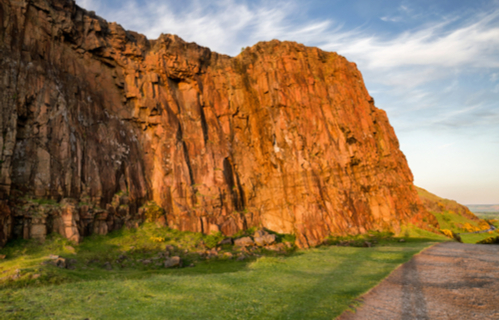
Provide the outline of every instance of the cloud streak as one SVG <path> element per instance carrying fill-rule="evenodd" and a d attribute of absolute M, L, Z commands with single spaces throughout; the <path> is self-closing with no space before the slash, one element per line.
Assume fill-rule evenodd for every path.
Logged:
<path fill-rule="evenodd" d="M 301 5 L 297 2 L 273 2 L 259 1 L 254 5 L 232 0 L 224 0 L 211 4 L 205 1 L 196 0 L 188 1 L 180 8 L 171 1 L 164 2 L 150 1 L 144 3 L 132 0 L 124 0 L 120 10 L 112 10 L 93 0 L 79 0 L 78 4 L 87 7 L 102 9 L 107 18 L 124 24 L 127 28 L 144 33 L 151 38 L 156 38 L 162 33 L 170 33 L 177 34 L 187 40 L 210 46 L 215 51 L 233 55 L 238 54 L 241 47 L 251 45 L 258 41 L 274 39 L 293 40 L 339 52 L 365 62 L 367 67 L 376 69 L 406 66 L 434 66 L 445 67 L 464 66 L 493 68 L 498 67 L 498 40 L 499 36 L 498 23 L 498 11 L 486 14 L 478 14 L 462 25 L 450 30 L 446 30 L 460 17 L 449 17 L 419 29 L 406 31 L 391 39 L 386 39 L 369 34 L 369 30 L 343 30 L 341 25 L 330 19 L 315 21 L 299 21 L 296 17 L 301 15 Z M 408 7 L 402 5 L 400 10 L 409 11 Z"/>
<path fill-rule="evenodd" d="M 447 32 L 443 30 L 455 20 L 450 18 L 446 21 L 437 23 L 421 30 L 407 31 L 395 38 L 385 41 L 375 37 L 368 37 L 360 35 L 353 41 L 342 41 L 338 43 L 334 40 L 328 46 L 332 48 L 336 46 L 342 47 L 341 51 L 346 54 L 355 56 L 368 62 L 368 68 L 391 68 L 410 65 L 425 66 L 454 67 L 460 67 L 464 66 L 494 68 L 498 67 L 498 43 L 499 34 L 498 25 L 491 25 L 498 17 L 498 12 L 491 14 L 477 16 L 475 22 Z"/>
<path fill-rule="evenodd" d="M 456 79 L 462 75 L 477 71 L 488 72 L 493 84 L 498 87 L 498 46 L 499 42 L 498 11 L 472 14 L 467 19 L 457 16 L 448 16 L 414 29 L 404 31 L 391 37 L 374 35 L 364 25 L 352 30 L 345 30 L 342 25 L 331 19 L 314 20 L 302 19 L 303 10 L 299 2 L 280 2 L 260 1 L 248 3 L 232 0 L 224 0 L 214 3 L 198 0 L 187 1 L 181 6 L 172 1 L 153 1 L 123 0 L 119 10 L 107 8 L 103 3 L 92 0 L 78 0 L 79 4 L 98 10 L 109 20 L 124 23 L 126 28 L 144 33 L 150 38 L 156 38 L 162 33 L 176 34 L 188 41 L 192 41 L 218 52 L 236 55 L 242 48 L 260 41 L 273 39 L 290 40 L 316 46 L 329 51 L 336 51 L 357 63 L 365 77 L 366 83 L 370 91 L 382 92 L 384 107 L 396 121 L 407 122 L 406 118 L 413 118 L 415 113 L 425 109 L 433 112 L 420 113 L 421 126 L 452 127 L 464 123 L 462 114 L 472 115 L 471 104 L 479 105 L 478 101 L 488 95 L 477 97 L 477 93 L 468 98 L 471 102 L 453 107 L 444 97 L 452 95 L 464 88 L 462 83 Z M 410 6 L 400 5 L 398 17 L 405 16 L 409 18 L 416 14 Z M 430 86 L 442 87 L 438 97 Z M 420 121 L 413 121 L 407 128 L 414 128 Z M 477 121 L 484 123 L 484 117 L 477 116 Z"/>

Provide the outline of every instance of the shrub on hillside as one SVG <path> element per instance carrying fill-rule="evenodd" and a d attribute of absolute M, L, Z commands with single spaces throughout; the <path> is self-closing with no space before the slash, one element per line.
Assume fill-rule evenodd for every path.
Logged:
<path fill-rule="evenodd" d="M 212 232 L 212 234 L 204 236 L 203 239 L 203 241 L 206 247 L 210 249 L 213 248 L 215 248 L 218 244 L 219 242 L 225 238 L 223 234 L 220 232 Z"/>
<path fill-rule="evenodd" d="M 453 238 L 455 240 L 458 242 L 463 243 L 463 242 L 460 235 L 458 233 L 452 232 Z"/>
<path fill-rule="evenodd" d="M 445 236 L 449 238 L 453 238 L 453 232 L 451 230 L 445 229 L 440 229 L 440 232 L 444 234 Z"/>
<path fill-rule="evenodd" d="M 157 221 L 160 217 L 164 215 L 165 211 L 153 201 L 150 201 L 143 205 L 144 211 L 144 218 L 146 222 L 153 222 Z"/>
<path fill-rule="evenodd" d="M 490 229 L 490 225 L 486 220 L 482 220 L 479 222 L 479 226 L 480 230 L 486 230 Z"/>
<path fill-rule="evenodd" d="M 464 224 L 463 229 L 464 232 L 473 232 L 480 231 L 480 228 L 474 226 L 467 222 L 467 223 Z M 489 226 L 488 227 L 489 229 Z"/>
<path fill-rule="evenodd" d="M 495 236 L 497 237 L 489 237 L 480 241 L 477 242 L 477 244 L 499 244 L 499 236 Z"/>

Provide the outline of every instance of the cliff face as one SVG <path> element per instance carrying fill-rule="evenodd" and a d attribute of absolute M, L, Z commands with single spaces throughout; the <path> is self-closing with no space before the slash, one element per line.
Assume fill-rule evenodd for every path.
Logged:
<path fill-rule="evenodd" d="M 261 226 L 280 233 L 296 233 L 298 246 L 316 245 L 330 233 L 356 233 L 378 228 L 398 228 L 399 224 L 411 220 L 416 223 L 427 214 L 412 183 L 413 178 L 385 112 L 376 108 L 355 65 L 339 55 L 291 42 L 260 42 L 234 58 L 218 54 L 172 35 L 162 35 L 158 40 L 150 40 L 115 23 L 109 23 L 66 0 L 0 0 L 0 136 L 1 168 L 0 243 L 10 237 L 43 237 L 46 232 L 57 231 L 77 241 L 84 235 L 94 232 L 102 234 L 125 225 L 132 227 L 144 219 L 143 203 L 153 201 L 165 210 L 164 222 L 173 228 L 203 232 L 220 231 L 227 235 L 252 226 Z M 58 202 L 42 201 L 35 199 L 52 199 Z"/>

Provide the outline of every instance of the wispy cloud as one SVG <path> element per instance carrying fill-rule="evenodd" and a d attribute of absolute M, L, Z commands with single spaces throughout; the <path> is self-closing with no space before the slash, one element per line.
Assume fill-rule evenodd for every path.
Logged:
<path fill-rule="evenodd" d="M 162 33 L 169 33 L 178 35 L 187 41 L 192 41 L 208 47 L 217 52 L 235 55 L 240 52 L 241 47 L 252 45 L 259 41 L 277 39 L 286 39 L 304 42 L 308 39 L 316 38 L 332 29 L 332 21 L 328 20 L 314 21 L 302 24 L 295 24 L 295 17 L 300 14 L 300 7 L 298 3 L 281 1 L 271 2 L 260 1 L 253 5 L 232 0 L 224 0 L 213 3 L 197 0 L 185 1 L 181 7 L 173 5 L 172 1 L 164 2 L 153 1 L 144 3 L 132 0 L 124 0 L 121 5 L 121 9 L 106 10 L 103 5 L 101 13 L 105 18 L 123 24 L 125 28 L 140 32 L 152 39 L 156 38 Z M 98 4 L 90 0 L 80 0 L 81 5 L 95 6 Z"/>
<path fill-rule="evenodd" d="M 479 105 L 479 101 L 489 95 L 481 91 L 482 96 L 472 95 L 469 102 L 450 98 L 463 90 L 464 83 L 458 80 L 460 76 L 480 71 L 489 75 L 494 84 L 498 82 L 498 46 L 499 42 L 498 9 L 494 12 L 469 14 L 466 18 L 458 16 L 445 16 L 414 29 L 404 31 L 391 37 L 374 34 L 365 25 L 348 31 L 340 24 L 332 19 L 301 19 L 303 8 L 298 1 L 267 1 L 245 2 L 233 0 L 224 0 L 214 3 L 198 0 L 184 1 L 182 6 L 172 1 L 151 1 L 121 0 L 121 9 L 108 9 L 104 3 L 93 0 L 76 0 L 80 4 L 97 11 L 109 20 L 124 24 L 124 27 L 144 33 L 150 38 L 156 38 L 162 33 L 176 34 L 188 41 L 193 41 L 219 52 L 235 55 L 243 48 L 259 41 L 275 39 L 290 40 L 320 47 L 325 50 L 338 52 L 357 64 L 363 73 L 369 89 L 381 92 L 384 109 L 388 110 L 402 125 L 410 124 L 404 129 L 428 127 L 451 127 L 464 124 L 475 111 L 470 105 Z M 401 17 L 412 18 L 421 14 L 412 8 L 410 3 L 402 3 L 394 16 L 386 16 L 387 21 Z M 488 111 L 492 106 L 483 104 L 477 110 Z M 476 121 L 484 123 L 485 118 L 477 114 Z M 487 123 L 493 119 L 487 116 Z"/>
<path fill-rule="evenodd" d="M 324 47 L 331 49 L 336 49 L 346 54 L 366 62 L 369 68 L 391 68 L 411 65 L 426 66 L 452 67 L 457 66 L 488 67 L 493 68 L 498 66 L 498 44 L 499 35 L 498 24 L 493 23 L 498 20 L 498 11 L 494 13 L 479 15 L 470 23 L 451 30 L 446 29 L 457 19 L 449 18 L 444 21 L 439 21 L 422 29 L 407 31 L 392 39 L 385 40 L 374 36 L 368 36 L 360 32 L 349 39 L 345 37 L 334 36 Z"/>
<path fill-rule="evenodd" d="M 276 38 L 283 40 L 293 40 L 312 45 L 318 45 L 327 50 L 337 51 L 363 62 L 369 68 L 391 68 L 410 65 L 450 67 L 455 66 L 498 67 L 498 24 L 493 23 L 498 19 L 498 12 L 477 15 L 469 22 L 448 31 L 448 27 L 459 17 L 448 17 L 419 29 L 406 31 L 391 39 L 386 39 L 370 34 L 370 30 L 343 30 L 342 26 L 329 19 L 314 21 L 307 20 L 299 21 L 295 17 L 302 15 L 300 3 L 292 1 L 258 1 L 255 5 L 233 0 L 223 0 L 211 5 L 208 1 L 194 0 L 184 2 L 182 7 L 176 6 L 171 1 L 163 2 L 155 1 L 141 2 L 130 0 L 121 1 L 121 9 L 108 10 L 95 0 L 77 0 L 80 5 L 93 8 L 102 7 L 105 17 L 123 24 L 128 28 L 141 32 L 152 38 L 156 38 L 162 33 L 172 33 L 177 34 L 189 41 L 193 41 L 209 46 L 215 51 L 236 55 L 242 46 L 252 45 L 256 42 Z M 410 6 L 402 4 L 398 10 L 410 15 Z"/>
<path fill-rule="evenodd" d="M 403 18 L 399 16 L 392 17 L 386 16 L 385 16 L 380 18 L 382 21 L 391 22 L 398 22 L 403 21 Z"/>
<path fill-rule="evenodd" d="M 437 149 L 442 149 L 440 150 L 448 148 L 456 144 L 454 143 L 447 143 L 449 144 L 445 144 L 437 147 Z"/>

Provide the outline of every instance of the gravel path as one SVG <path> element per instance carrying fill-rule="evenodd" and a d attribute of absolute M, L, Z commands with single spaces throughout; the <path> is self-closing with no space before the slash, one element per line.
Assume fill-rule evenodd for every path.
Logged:
<path fill-rule="evenodd" d="M 387 278 L 376 287 L 361 298 L 362 303 L 355 313 L 348 311 L 344 312 L 337 320 L 369 319 L 373 320 L 442 319 L 476 319 L 480 320 L 491 319 L 499 319 L 499 245 L 486 245 L 464 244 L 452 242 L 438 244 L 425 250 L 397 269 Z"/>

